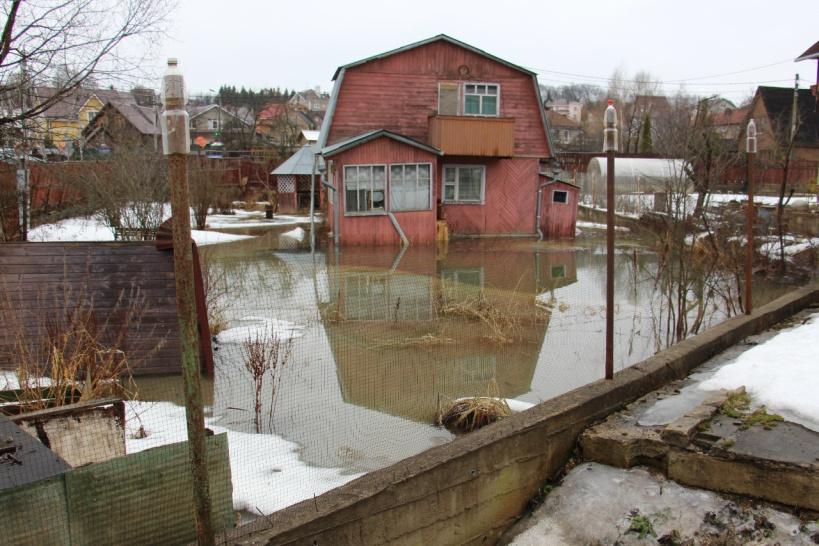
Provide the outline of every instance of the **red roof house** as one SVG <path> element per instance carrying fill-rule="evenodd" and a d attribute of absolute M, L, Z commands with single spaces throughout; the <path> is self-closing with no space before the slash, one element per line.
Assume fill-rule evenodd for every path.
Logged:
<path fill-rule="evenodd" d="M 325 184 L 329 192 L 327 221 L 338 243 L 346 245 L 421 244 L 435 241 L 437 220 L 446 220 L 451 236 L 508 235 L 536 236 L 538 188 L 548 180 L 541 173 L 554 154 L 535 73 L 447 36 L 441 35 L 340 67 L 334 75 L 335 85 L 318 143 L 326 165 Z M 577 208 L 575 194 L 566 210 Z M 573 235 L 573 225 L 564 236 Z"/>

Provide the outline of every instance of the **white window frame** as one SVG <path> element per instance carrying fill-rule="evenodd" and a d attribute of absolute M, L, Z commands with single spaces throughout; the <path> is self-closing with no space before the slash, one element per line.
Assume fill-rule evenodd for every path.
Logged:
<path fill-rule="evenodd" d="M 344 216 L 371 216 L 386 215 L 389 210 L 389 164 L 346 164 L 342 166 L 343 188 L 344 208 Z M 367 168 L 378 167 L 384 167 L 385 171 L 384 188 L 384 210 L 353 211 L 347 211 L 348 204 L 347 199 L 347 184 L 346 169 L 349 167 Z M 373 192 L 371 187 L 371 193 Z"/>
<path fill-rule="evenodd" d="M 446 164 L 442 166 L 441 189 L 441 201 L 443 204 L 458 205 L 485 205 L 486 173 L 486 165 L 478 164 Z M 460 200 L 458 194 L 458 187 L 459 171 L 463 168 L 482 168 L 481 179 L 480 200 Z M 455 191 L 453 199 L 446 199 L 445 195 L 446 179 L 446 169 L 455 167 L 456 171 Z"/>
<path fill-rule="evenodd" d="M 211 130 L 220 130 L 219 124 L 219 120 L 217 119 L 210 119 L 209 117 L 208 122 L 208 128 Z"/>
<path fill-rule="evenodd" d="M 410 212 L 427 211 L 431 210 L 434 197 L 434 169 L 432 163 L 428 162 L 420 162 L 418 163 L 397 163 L 389 164 L 388 173 L 387 189 L 388 201 L 388 211 L 397 213 Z M 426 208 L 416 209 L 409 209 L 393 210 L 392 205 L 392 167 L 396 166 L 400 166 L 404 167 L 409 166 L 420 166 L 422 165 L 428 165 L 430 174 L 429 187 L 429 201 Z"/>
<path fill-rule="evenodd" d="M 88 109 L 86 112 L 86 119 L 89 123 L 93 120 L 95 116 L 99 114 L 100 110 L 96 109 Z"/>
<path fill-rule="evenodd" d="M 568 205 L 569 203 L 569 191 L 567 190 L 553 189 L 551 193 L 552 193 L 552 204 L 559 205 Z M 566 198 L 567 199 L 563 202 L 557 201 L 555 199 L 555 195 L 559 192 L 565 194 Z"/>
<path fill-rule="evenodd" d="M 461 111 L 463 116 L 480 117 L 500 117 L 501 107 L 501 87 L 499 83 L 489 82 L 480 82 L 464 81 L 461 85 Z M 496 110 L 495 114 L 489 114 L 479 113 L 475 114 L 466 112 L 466 98 L 468 94 L 466 90 L 467 85 L 471 85 L 478 86 L 482 85 L 487 86 L 493 86 L 497 89 L 496 100 Z M 469 93 L 469 95 L 474 95 L 479 97 L 488 96 L 493 96 L 488 94 Z M 480 110 L 482 110 L 483 99 L 480 99 Z"/>

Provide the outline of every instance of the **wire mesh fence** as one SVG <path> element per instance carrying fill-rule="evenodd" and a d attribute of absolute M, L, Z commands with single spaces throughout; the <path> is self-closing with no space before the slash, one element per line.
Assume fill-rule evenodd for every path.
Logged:
<path fill-rule="evenodd" d="M 337 248 L 322 238 L 311 252 L 305 218 L 289 217 L 250 238 L 201 248 L 202 272 L 214 358 L 212 375 L 203 377 L 211 503 L 219 534 L 303 501 L 434 446 L 452 441 L 458 435 L 440 424 L 448 410 L 462 398 L 499 398 L 514 412 L 604 378 L 606 271 L 603 208 L 588 190 L 580 207 L 576 239 L 550 242 L 531 239 L 459 240 L 436 246 Z M 173 276 L 160 274 L 160 259 L 119 254 L 108 260 L 62 248 L 50 254 L 32 249 L 2 256 L 3 369 L 0 386 L 4 398 L 0 452 L 0 507 L 5 539 L 14 544 L 173 544 L 195 540 L 191 475 L 188 460 L 184 387 L 179 370 L 144 367 L 134 352 L 140 346 L 147 361 L 174 347 L 172 296 L 164 292 Z M 743 311 L 744 215 L 742 197 L 716 193 L 704 201 L 706 213 L 694 218 L 695 196 L 637 190 L 618 194 L 615 265 L 614 370 L 620 370 Z M 754 303 L 758 306 L 814 276 L 817 240 L 792 228 L 779 235 L 776 209 L 766 213 L 767 197 L 758 200 Z M 123 299 L 136 281 L 133 265 L 138 262 L 154 273 L 139 283 L 140 298 Z M 108 328 L 130 314 L 128 335 L 118 339 Z M 117 364 L 117 374 L 94 376 L 103 361 Z M 83 278 L 83 298 L 69 286 Z M 138 345 L 150 337 L 152 348 Z"/>

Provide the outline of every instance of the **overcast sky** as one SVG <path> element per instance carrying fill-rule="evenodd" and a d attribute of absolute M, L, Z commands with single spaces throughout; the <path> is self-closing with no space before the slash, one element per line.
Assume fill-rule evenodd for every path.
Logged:
<path fill-rule="evenodd" d="M 177 56 L 192 93 L 205 92 L 222 84 L 251 87 L 309 88 L 319 85 L 329 92 L 333 71 L 340 65 L 443 33 L 539 73 L 541 83 L 557 85 L 570 82 L 596 83 L 604 86 L 615 67 L 622 67 L 630 74 L 645 69 L 666 83 L 666 92 L 677 92 L 680 80 L 686 80 L 686 90 L 697 95 L 719 94 L 736 101 L 750 95 L 757 85 L 792 86 L 795 73 L 800 73 L 803 88 L 816 82 L 816 61 L 793 63 L 793 59 L 818 40 L 819 0 L 709 0 L 667 1 L 625 0 L 597 1 L 511 0 L 495 1 L 427 0 L 367 2 L 359 0 L 311 1 L 247 0 L 180 0 L 156 66 L 163 66 L 165 57 Z"/>

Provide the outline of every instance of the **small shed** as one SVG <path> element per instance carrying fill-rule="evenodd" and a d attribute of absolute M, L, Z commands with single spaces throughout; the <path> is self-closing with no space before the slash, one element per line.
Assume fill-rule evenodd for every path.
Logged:
<path fill-rule="evenodd" d="M 301 148 L 278 167 L 270 173 L 276 177 L 276 184 L 278 199 L 278 211 L 286 213 L 304 212 L 310 209 L 311 181 L 315 173 L 316 187 L 315 192 L 318 199 L 318 186 L 319 172 L 323 167 L 323 159 L 318 155 L 319 149 L 316 145 L 307 144 Z"/>
<path fill-rule="evenodd" d="M 575 229 L 580 186 L 570 181 L 563 175 L 552 178 L 545 173 L 540 173 L 540 219 L 538 227 L 539 234 L 542 239 L 550 239 L 571 238 L 575 237 Z"/>
<path fill-rule="evenodd" d="M 684 159 L 648 158 L 619 158 L 615 159 L 615 192 L 617 196 L 647 194 L 668 193 L 672 191 L 690 191 L 690 181 L 686 172 Z M 582 195 L 585 201 L 598 206 L 606 207 L 607 157 L 595 157 L 590 160 L 582 185 Z"/>

